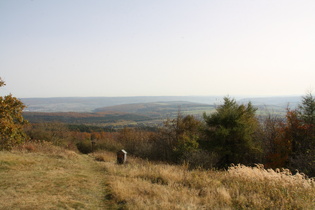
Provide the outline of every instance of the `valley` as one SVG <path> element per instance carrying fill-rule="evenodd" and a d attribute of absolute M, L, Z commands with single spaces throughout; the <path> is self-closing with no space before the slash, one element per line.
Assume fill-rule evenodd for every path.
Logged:
<path fill-rule="evenodd" d="M 70 124 L 81 124 L 99 126 L 110 128 L 120 128 L 125 126 L 132 127 L 154 127 L 160 125 L 168 118 L 175 118 L 179 112 L 183 115 L 193 115 L 198 118 L 202 118 L 203 113 L 211 113 L 216 107 L 222 103 L 222 98 L 211 96 L 207 97 L 189 96 L 178 96 L 174 97 L 168 96 L 162 97 L 155 97 L 97 97 L 93 98 L 89 97 L 85 98 L 53 98 L 21 99 L 27 106 L 23 114 L 26 119 L 32 123 L 47 122 L 60 122 Z M 295 107 L 301 97 L 269 97 L 267 98 L 238 98 L 238 103 L 246 103 L 250 101 L 257 109 L 257 116 L 266 116 L 270 114 L 278 116 L 284 116 L 286 112 L 286 107 Z"/>

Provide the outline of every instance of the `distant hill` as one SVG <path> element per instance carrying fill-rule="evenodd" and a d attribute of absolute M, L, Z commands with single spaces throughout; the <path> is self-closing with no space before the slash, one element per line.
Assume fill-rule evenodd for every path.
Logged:
<path fill-rule="evenodd" d="M 126 104 L 155 103 L 162 102 L 180 102 L 178 101 L 187 102 L 198 103 L 210 105 L 217 105 L 222 103 L 223 96 L 139 96 L 135 97 L 74 97 L 40 98 L 22 98 L 21 101 L 28 106 L 24 111 L 39 112 L 92 112 L 97 109 L 107 107 Z M 285 108 L 289 103 L 291 107 L 292 106 L 296 106 L 296 104 L 300 102 L 301 98 L 300 96 L 296 96 L 288 97 L 278 96 L 280 97 L 257 97 L 247 98 L 235 97 L 238 102 L 243 103 L 250 101 L 255 105 L 260 106 L 274 106 L 280 108 Z"/>
<path fill-rule="evenodd" d="M 269 106 L 288 107 L 295 108 L 301 101 L 301 96 L 279 96 L 277 97 L 264 97 L 250 98 L 246 98 L 238 100 L 238 102 L 242 103 L 246 103 L 250 101 L 253 105 L 260 106 L 264 105 Z"/>
<path fill-rule="evenodd" d="M 21 100 L 27 107 L 24 111 L 39 112 L 90 112 L 98 108 L 125 104 L 144 103 L 148 103 L 162 101 L 172 102 L 173 101 L 185 101 L 197 103 L 212 104 L 221 99 L 223 97 L 207 96 L 142 96 L 138 96 L 136 97 L 77 97 L 43 98 L 21 98 Z"/>
<path fill-rule="evenodd" d="M 61 122 L 71 124 L 85 124 L 103 126 L 121 127 L 122 126 L 150 126 L 162 123 L 166 118 L 174 118 L 177 116 L 179 109 L 185 116 L 186 114 L 201 115 L 204 111 L 209 112 L 214 110 L 214 106 L 205 104 L 194 103 L 190 102 L 175 101 L 173 102 L 166 102 L 144 103 L 127 104 L 98 108 L 91 112 L 80 113 L 78 112 L 24 112 L 23 116 L 32 123 L 47 122 Z"/>
<path fill-rule="evenodd" d="M 161 123 L 168 118 L 175 118 L 180 110 L 183 115 L 191 114 L 201 118 L 202 114 L 205 112 L 208 114 L 215 110 L 216 106 L 222 104 L 224 98 L 208 97 L 192 97 L 188 96 L 176 97 L 169 97 L 106 97 L 84 98 L 34 98 L 20 99 L 28 106 L 24 112 L 24 117 L 32 123 L 45 122 L 61 122 L 71 124 L 83 124 L 119 128 L 123 126 L 153 126 Z M 301 102 L 301 97 L 265 97 L 263 98 L 241 98 L 237 99 L 237 103 L 247 103 L 250 101 L 254 106 L 258 108 L 257 115 L 264 116 L 270 114 L 280 116 L 285 116 L 287 106 L 294 108 Z M 202 103 L 203 100 L 208 103 Z M 186 99 L 186 101 L 180 100 L 181 99 Z"/>

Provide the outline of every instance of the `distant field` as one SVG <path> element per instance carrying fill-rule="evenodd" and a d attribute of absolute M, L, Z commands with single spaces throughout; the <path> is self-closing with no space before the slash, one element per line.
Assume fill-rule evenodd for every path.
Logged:
<path fill-rule="evenodd" d="M 214 105 L 195 103 L 183 101 L 177 101 L 179 102 L 173 101 L 175 102 L 162 102 L 148 103 L 128 104 L 106 107 L 95 109 L 95 112 L 117 111 L 121 111 L 129 113 L 133 113 L 142 114 L 152 117 L 172 117 L 177 116 L 177 115 L 179 111 L 183 113 L 192 113 L 201 114 L 206 111 L 212 110 L 214 109 Z"/>

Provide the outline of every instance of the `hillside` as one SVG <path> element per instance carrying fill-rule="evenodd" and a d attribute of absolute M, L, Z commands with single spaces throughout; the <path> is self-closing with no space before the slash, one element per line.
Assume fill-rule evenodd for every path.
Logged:
<path fill-rule="evenodd" d="M 49 209 L 106 209 L 112 205 L 105 197 L 107 192 L 106 189 L 104 173 L 101 166 L 96 163 L 92 158 L 59 148 L 46 143 L 38 143 L 36 144 L 28 144 L 18 148 L 11 152 L 0 151 L 0 209 L 32 209 L 36 210 Z"/>
<path fill-rule="evenodd" d="M 136 158 L 128 157 L 128 163 L 124 165 L 117 165 L 115 154 L 110 152 L 100 151 L 87 156 L 53 146 L 48 143 L 29 143 L 16 148 L 11 152 L 0 151 L 0 209 L 132 209 L 240 209 L 314 209 L 315 180 L 306 179 L 302 174 L 291 175 L 287 170 L 281 171 L 266 170 L 261 166 L 254 167 L 236 166 L 231 167 L 226 171 L 204 170 L 190 170 L 188 165 L 177 166 L 151 162 Z"/>

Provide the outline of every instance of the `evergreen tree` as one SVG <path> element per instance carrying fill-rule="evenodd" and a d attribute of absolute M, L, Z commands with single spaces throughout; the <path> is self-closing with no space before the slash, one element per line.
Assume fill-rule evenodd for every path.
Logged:
<path fill-rule="evenodd" d="M 256 110 L 250 102 L 246 105 L 238 105 L 235 100 L 225 96 L 224 100 L 224 104 L 220 106 L 216 109 L 216 112 L 209 115 L 204 114 L 204 118 L 207 125 L 206 132 L 207 139 L 204 143 L 208 150 L 217 153 L 221 158 L 217 165 L 219 168 L 226 167 L 233 163 L 236 164 L 240 163 L 245 164 L 250 163 L 253 159 L 253 154 L 259 151 L 254 142 L 254 134 L 258 126 L 258 121 L 255 115 Z"/>
<path fill-rule="evenodd" d="M 315 124 L 315 99 L 310 91 L 307 95 L 302 97 L 302 105 L 301 103 L 298 107 L 299 112 L 298 112 L 300 117 L 301 117 L 305 124 L 312 125 L 314 126 Z"/>

